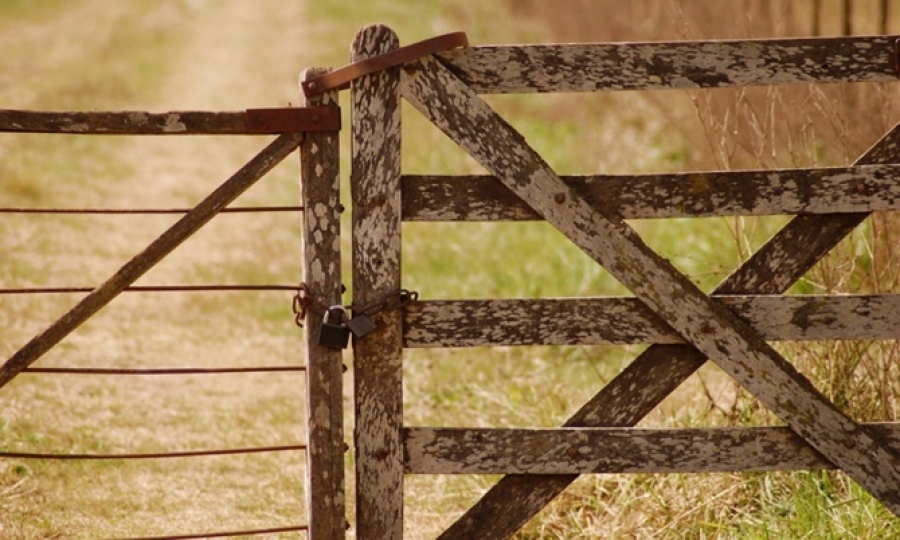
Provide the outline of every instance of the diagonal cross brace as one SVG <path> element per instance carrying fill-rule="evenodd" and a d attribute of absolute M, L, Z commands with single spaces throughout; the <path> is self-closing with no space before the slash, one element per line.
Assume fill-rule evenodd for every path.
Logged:
<path fill-rule="evenodd" d="M 686 345 L 654 345 L 648 348 L 565 422 L 564 427 L 630 427 L 635 425 L 706 362 L 706 358 L 694 348 Z M 714 294 L 781 294 L 859 225 L 869 214 L 860 213 L 822 216 L 809 215 L 796 217 L 715 289 Z M 483 538 L 499 539 L 510 537 L 572 483 L 579 475 L 526 475 L 514 474 L 505 476 L 486 493 L 480 500 L 442 534 L 443 539 L 470 539 L 476 532 Z M 900 154 L 900 124 L 898 124 L 857 161 L 856 165 L 896 163 Z"/>
<path fill-rule="evenodd" d="M 597 212 L 563 182 L 521 136 L 468 87 L 434 59 L 429 58 L 407 68 L 403 94 L 426 116 L 545 219 L 604 267 L 699 351 L 711 359 L 783 420 L 801 437 L 877 497 L 896 514 L 900 515 L 900 461 L 886 445 L 834 406 L 801 374 L 749 327 L 728 310 L 704 294 L 667 261 L 648 248 L 634 231 L 612 209 L 600 207 Z"/>
<path fill-rule="evenodd" d="M 235 199 L 297 148 L 304 137 L 304 133 L 288 133 L 278 137 L 262 151 L 141 252 L 123 266 L 105 282 L 96 288 L 53 324 L 33 338 L 7 360 L 0 368 L 0 389 L 21 372 L 110 302 L 151 268 L 207 223 Z"/>

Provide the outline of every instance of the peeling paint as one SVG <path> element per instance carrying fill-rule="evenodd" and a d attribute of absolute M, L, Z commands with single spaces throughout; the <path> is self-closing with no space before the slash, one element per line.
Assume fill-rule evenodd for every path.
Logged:
<path fill-rule="evenodd" d="M 162 128 L 162 131 L 166 133 L 177 133 L 186 131 L 187 129 L 186 125 L 180 120 L 180 115 L 176 113 L 168 113 L 165 118 L 165 124 Z"/>

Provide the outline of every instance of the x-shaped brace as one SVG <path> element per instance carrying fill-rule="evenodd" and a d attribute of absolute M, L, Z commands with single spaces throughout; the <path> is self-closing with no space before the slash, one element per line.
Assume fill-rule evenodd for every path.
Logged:
<path fill-rule="evenodd" d="M 701 291 L 667 261 L 652 251 L 612 208 L 592 207 L 570 189 L 510 125 L 472 90 L 432 57 L 406 67 L 403 94 L 426 116 L 533 209 L 611 273 L 695 347 L 688 355 L 682 354 L 683 347 L 652 347 L 650 355 L 679 356 L 682 374 L 671 381 L 679 383 L 702 364 L 707 356 L 778 416 L 815 449 L 876 496 L 894 513 L 900 515 L 900 460 L 886 444 L 834 406 L 812 384 L 744 322 Z M 640 384 L 614 386 L 612 397 L 632 399 Z M 789 270 L 782 273 L 774 289 L 783 289 L 799 276 Z M 666 383 L 664 392 L 645 394 L 650 409 L 671 391 Z M 743 278 L 739 284 L 760 292 L 768 287 Z M 854 216 L 850 221 L 837 219 L 835 231 L 860 223 Z M 823 236 L 821 219 L 805 218 L 817 227 L 809 232 Z M 630 414 L 620 418 L 621 424 L 634 424 L 640 417 Z M 590 414 L 588 419 L 594 425 L 604 423 L 597 414 Z M 451 528 L 444 537 L 457 537 Z M 800 262 L 797 267 L 809 268 Z M 639 365 L 646 369 L 646 360 Z"/>

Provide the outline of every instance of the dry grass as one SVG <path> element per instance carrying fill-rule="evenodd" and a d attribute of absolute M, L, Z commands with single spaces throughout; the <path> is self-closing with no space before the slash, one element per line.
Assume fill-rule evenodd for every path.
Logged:
<path fill-rule="evenodd" d="M 730 25 L 735 7 L 713 2 L 588 1 L 487 3 L 450 1 L 375 3 L 208 0 L 110 2 L 84 1 L 0 4 L 0 103 L 9 108 L 241 109 L 296 101 L 296 76 L 307 65 L 342 65 L 355 30 L 371 22 L 389 23 L 405 43 L 462 28 L 474 43 L 629 40 L 802 34 L 804 2 L 741 2 L 747 16 Z M 491 97 L 494 104 L 560 172 L 633 172 L 849 163 L 898 117 L 889 88 L 838 88 L 732 92 Z M 0 536 L 12 538 L 100 537 L 287 525 L 304 521 L 303 458 L 297 454 L 159 462 L 62 463 L 0 460 Z M 0 447 L 25 451 L 118 452 L 286 444 L 302 440 L 303 377 L 272 375 L 125 379 L 22 376 L 0 392 Z M 897 522 L 843 475 L 798 473 L 769 475 L 611 476 L 581 478 L 520 534 L 521 538 L 651 538 L 890 537 L 897 534 Z M 184 206 L 194 204 L 262 146 L 262 140 L 237 138 L 149 139 L 0 136 L 0 205 Z M 299 339 L 285 294 L 123 295 L 41 361 L 41 365 L 196 366 L 295 364 L 300 360 Z M 410 351 L 405 358 L 406 425 L 483 426 L 557 426 L 641 351 L 639 347 L 537 347 L 482 350 Z M 409 224 L 404 227 L 404 285 L 429 298 L 578 296 L 626 293 L 620 285 L 545 224 Z M 169 218 L 32 218 L 0 217 L 0 286 L 96 285 L 172 222 Z M 299 232 L 296 216 L 220 216 L 144 279 L 142 283 L 293 283 L 300 277 Z M 860 419 L 896 419 L 897 350 L 893 342 L 792 345 L 783 349 L 829 394 Z M 648 242 L 709 290 L 784 223 L 784 218 L 635 223 Z M 894 291 L 896 220 L 879 215 L 795 287 L 795 293 Z M 705 368 L 661 405 L 643 425 L 690 426 L 765 424 L 777 421 L 713 367 Z M 467 508 L 496 477 L 407 477 L 407 537 L 429 539 Z M 480 172 L 478 167 L 410 108 L 404 109 L 404 169 L 408 172 Z M 70 296 L 0 299 L 0 356 L 6 357 L 78 299 Z M 246 204 L 292 204 L 296 199 L 297 163 L 286 163 L 243 197 Z M 348 508 L 353 508 L 352 470 L 348 469 Z M 827 18 L 825 32 L 838 27 Z"/>

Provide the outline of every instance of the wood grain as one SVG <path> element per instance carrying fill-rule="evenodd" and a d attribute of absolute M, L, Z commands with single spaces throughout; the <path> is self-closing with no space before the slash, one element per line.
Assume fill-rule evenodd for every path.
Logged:
<path fill-rule="evenodd" d="M 867 165 L 854 167 L 632 175 L 595 175 L 561 176 L 562 181 L 594 208 L 601 203 L 613 209 L 625 219 L 767 215 L 826 214 L 900 210 L 900 165 Z M 539 215 L 493 176 L 438 176 L 410 175 L 402 177 L 404 221 L 515 221 L 540 219 Z"/>
<path fill-rule="evenodd" d="M 351 175 L 353 243 L 353 304 L 364 305 L 400 287 L 401 206 L 400 201 L 400 68 L 392 68 L 377 74 L 365 76 L 353 82 L 351 95 L 352 155 Z M 402 333 L 400 313 L 388 310 L 372 317 L 378 328 L 364 339 L 354 342 L 355 419 L 357 510 L 357 538 L 364 540 L 401 539 L 403 534 L 403 460 L 401 439 L 402 419 Z M 397 48 L 399 43 L 396 35 L 386 26 L 374 25 L 365 28 L 357 35 L 352 48 L 354 62 Z"/>
<path fill-rule="evenodd" d="M 404 314 L 404 347 L 429 348 L 540 345 L 654 344 L 686 344 L 685 340 L 666 323 L 636 298 L 601 298 L 523 299 L 421 301 L 407 307 Z M 900 339 L 900 295 L 799 296 L 719 296 L 713 297 L 751 327 L 766 341 L 778 341 Z"/>
<path fill-rule="evenodd" d="M 706 358 L 693 347 L 672 345 L 655 345 L 648 348 L 565 422 L 565 427 L 630 427 L 638 423 L 705 363 Z M 860 224 L 869 215 L 863 213 L 828 216 L 797 216 L 715 289 L 714 294 L 781 294 Z M 508 475 L 501 479 L 471 508 L 445 532 L 442 538 L 470 538 L 475 534 L 488 538 L 508 538 L 573 482 L 579 475 Z M 900 159 L 900 123 L 858 159 L 857 164 L 893 163 Z"/>
<path fill-rule="evenodd" d="M 194 111 L 175 111 L 160 113 L 153 113 L 142 111 L 32 111 L 0 109 L 0 132 L 77 134 L 83 135 L 227 135 L 281 133 L 284 129 L 267 129 L 267 122 L 278 128 L 271 120 L 278 117 L 271 114 L 271 110 L 260 110 L 266 113 L 257 120 L 247 111 L 214 112 Z M 303 122 L 306 131 L 326 131 L 339 129 L 340 116 L 334 109 L 309 110 L 309 122 Z M 300 109 L 289 109 L 288 113 L 303 115 Z"/>
<path fill-rule="evenodd" d="M 317 340 L 322 322 L 321 316 L 308 310 L 304 324 L 304 335 L 307 372 L 307 481 L 308 537 L 313 540 L 335 540 L 345 538 L 343 399 L 343 374 L 342 351 L 319 346 Z M 300 204 L 306 209 L 303 215 L 303 282 L 307 285 L 310 298 L 318 305 L 328 306 L 342 303 L 340 207 L 340 176 L 339 135 L 336 131 L 329 133 L 308 133 L 300 147 Z M 338 108 L 338 95 L 335 90 L 308 99 L 307 104 Z M 329 72 L 322 68 L 309 68 L 302 73 L 301 81 Z"/>
<path fill-rule="evenodd" d="M 775 85 L 796 83 L 889 82 L 896 80 L 894 36 L 718 41 L 480 46 L 441 53 L 436 56 L 464 83 L 478 93 L 589 92 L 601 90 L 643 90 Z"/>
<path fill-rule="evenodd" d="M 516 429 L 419 428 L 404 429 L 404 445 L 406 457 L 406 472 L 410 474 L 499 474 L 562 475 L 600 473 L 699 473 L 835 469 L 833 465 L 787 427 L 746 427 L 689 429 L 598 428 Z M 900 423 L 865 424 L 866 429 L 886 442 L 889 447 L 900 450 Z"/>
<path fill-rule="evenodd" d="M 649 249 L 640 238 L 611 208 L 594 209 L 564 184 L 537 154 L 527 146 L 523 138 L 470 89 L 434 60 L 422 59 L 413 70 L 407 65 L 404 90 L 411 102 L 427 117 L 541 215 L 605 268 L 686 339 L 785 421 L 797 433 L 883 502 L 893 512 L 900 513 L 900 462 L 890 449 L 828 401 L 814 386 L 746 325 L 725 308 L 705 295 L 668 263 Z"/>
<path fill-rule="evenodd" d="M 115 273 L 105 282 L 91 292 L 59 319 L 16 352 L 0 368 L 0 389 L 17 375 L 106 305 L 151 268 L 207 223 L 224 208 L 297 148 L 303 138 L 303 134 L 295 133 L 280 136 L 196 206 Z"/>

